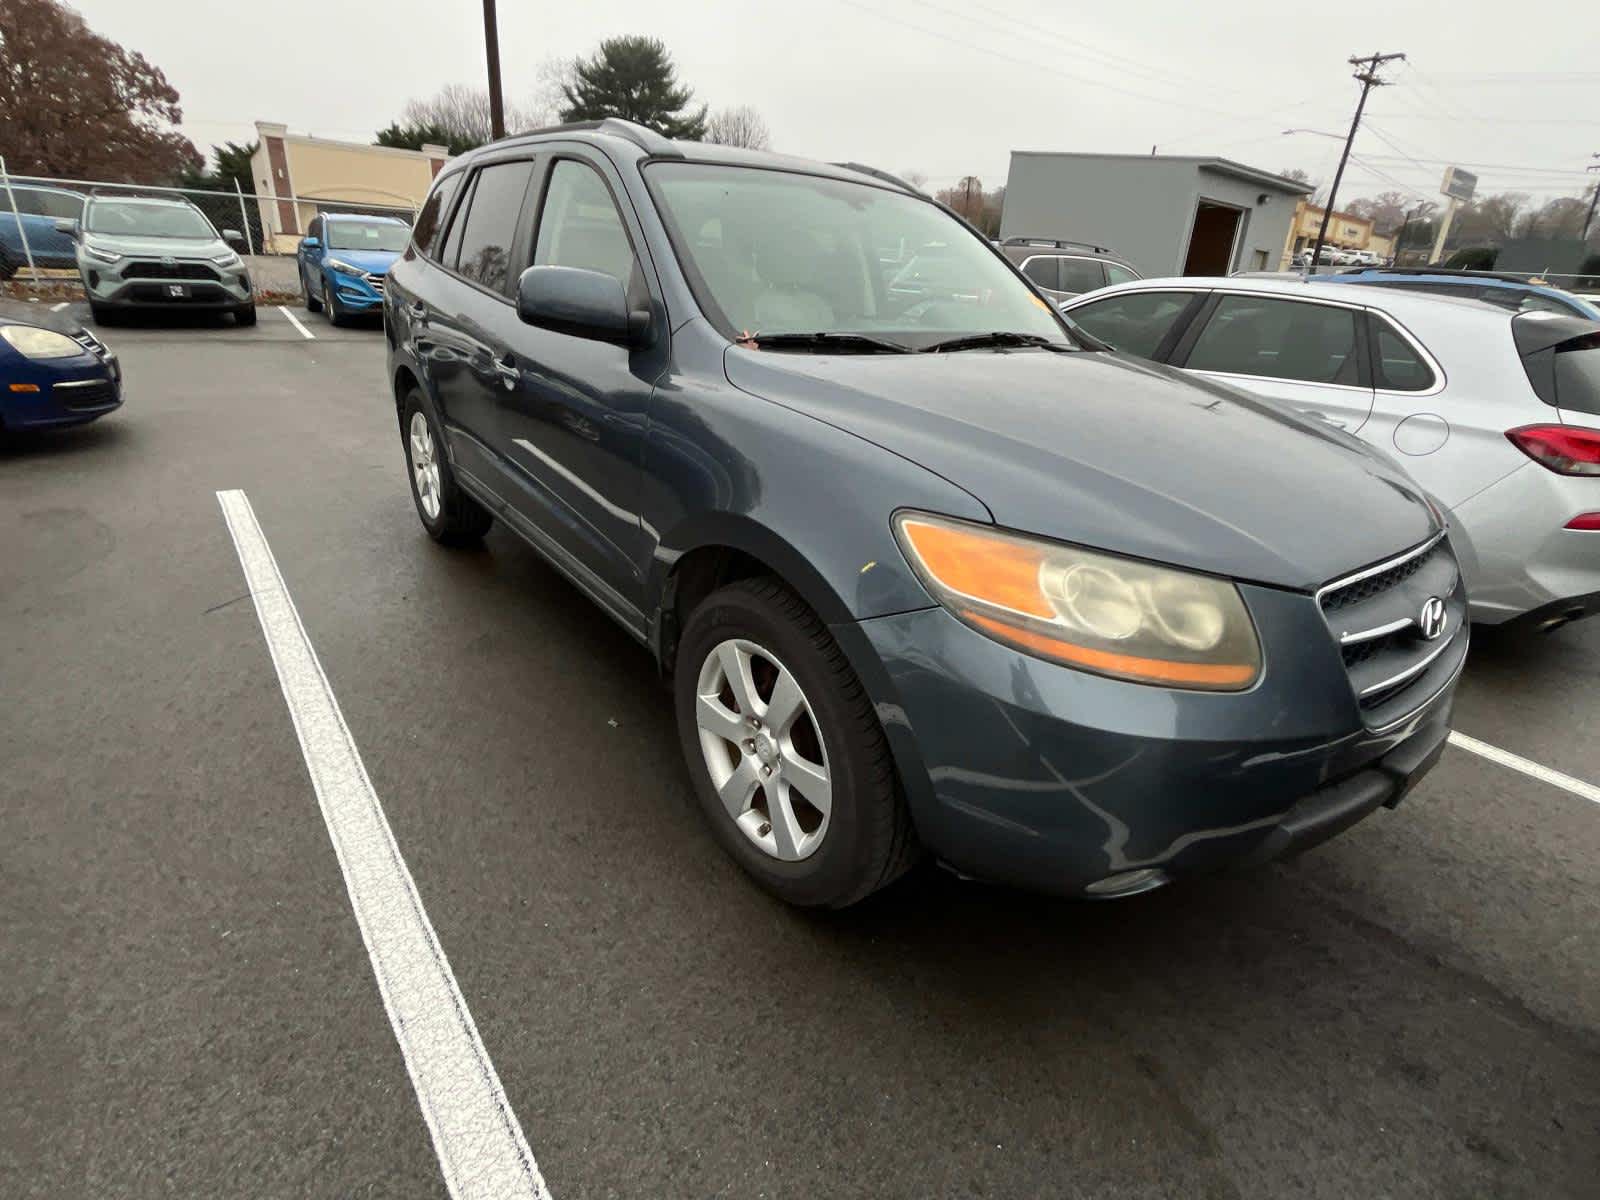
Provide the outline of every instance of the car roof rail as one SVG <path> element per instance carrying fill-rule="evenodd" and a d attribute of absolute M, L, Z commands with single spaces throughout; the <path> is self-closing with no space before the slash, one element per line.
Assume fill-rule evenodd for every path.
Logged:
<path fill-rule="evenodd" d="M 1013 246 L 1046 247 L 1060 249 L 1082 249 L 1104 254 L 1116 253 L 1110 248 L 1089 242 L 1017 235 L 1013 235 L 1004 239 L 1002 245 Z"/>
<path fill-rule="evenodd" d="M 616 117 L 569 122 L 526 130 L 512 135 L 514 139 L 574 132 L 596 132 L 621 138 L 631 142 L 654 157 L 684 157 L 682 149 L 673 141 L 642 125 Z"/>
<path fill-rule="evenodd" d="M 881 169 L 851 161 L 831 162 L 829 165 L 867 175 L 917 195 L 927 195 L 901 178 Z"/>
<path fill-rule="evenodd" d="M 1435 266 L 1419 266 L 1415 267 L 1402 267 L 1364 268 L 1367 273 L 1452 277 L 1468 279 L 1489 280 L 1535 287 L 1551 287 L 1546 283 L 1536 283 L 1532 277 L 1507 273 Z"/>

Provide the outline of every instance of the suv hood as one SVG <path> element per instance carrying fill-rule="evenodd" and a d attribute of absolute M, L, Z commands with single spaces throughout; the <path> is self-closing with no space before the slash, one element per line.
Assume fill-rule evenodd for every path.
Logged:
<path fill-rule="evenodd" d="M 1109 353 L 1029 351 L 902 355 L 811 355 L 729 347 L 724 370 L 733 386 L 839 426 L 924 466 L 975 495 L 1003 527 L 1244 580 L 1304 590 L 1417 545 L 1438 528 L 1432 511 L 1409 477 L 1347 434 L 1222 385 Z M 817 480 L 818 486 L 850 486 L 849 480 Z"/>
<path fill-rule="evenodd" d="M 84 236 L 85 245 L 130 257 L 160 259 L 167 256 L 188 260 L 208 259 L 232 252 L 232 248 L 219 238 L 185 238 L 121 236 L 87 232 Z"/>

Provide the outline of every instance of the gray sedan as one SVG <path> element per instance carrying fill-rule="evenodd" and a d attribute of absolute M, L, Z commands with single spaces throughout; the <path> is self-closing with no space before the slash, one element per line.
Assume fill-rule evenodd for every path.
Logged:
<path fill-rule="evenodd" d="M 1355 284 L 1330 290 L 1292 280 L 1171 278 L 1112 287 L 1062 306 L 1074 324 L 1119 349 L 1222 381 L 1311 413 L 1395 457 L 1452 515 L 1452 539 L 1465 571 L 1474 621 L 1552 627 L 1600 610 L 1600 323 L 1536 312 L 1516 314 L 1485 304 Z"/>

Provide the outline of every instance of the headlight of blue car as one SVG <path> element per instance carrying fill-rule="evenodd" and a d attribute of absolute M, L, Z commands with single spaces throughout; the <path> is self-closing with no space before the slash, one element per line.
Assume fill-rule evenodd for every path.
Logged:
<path fill-rule="evenodd" d="M 361 269 L 336 258 L 329 257 L 325 260 L 325 264 L 329 269 L 337 272 L 354 276 L 359 278 L 364 277 L 366 273 Z"/>
<path fill-rule="evenodd" d="M 34 360 L 45 360 L 72 357 L 87 353 L 83 346 L 67 336 L 50 330 L 30 326 L 8 325 L 0 328 L 0 337 L 26 358 Z"/>

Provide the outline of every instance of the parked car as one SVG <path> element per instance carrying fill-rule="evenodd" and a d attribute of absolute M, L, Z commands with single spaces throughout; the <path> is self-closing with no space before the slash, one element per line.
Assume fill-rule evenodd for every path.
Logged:
<path fill-rule="evenodd" d="M 982 236 L 909 187 L 855 169 L 722 146 L 679 143 L 609 119 L 501 141 L 451 160 L 436 181 L 385 292 L 388 376 L 415 506 L 425 531 L 441 543 L 477 542 L 498 518 L 646 647 L 671 682 L 682 748 L 703 815 L 725 850 L 763 886 L 794 904 L 843 906 L 890 882 L 926 848 L 962 873 L 1073 894 L 1123 896 L 1224 864 L 1264 860 L 1318 841 L 1404 793 L 1443 747 L 1454 682 L 1467 650 L 1466 602 L 1441 517 L 1405 474 L 1354 440 L 1230 388 L 1152 368 L 1079 339 Z M 944 298 L 894 295 L 871 249 L 887 243 L 942 247 Z"/>
<path fill-rule="evenodd" d="M 256 324 L 254 297 L 245 263 L 233 247 L 242 243 L 242 236 L 231 228 L 219 234 L 199 208 L 179 198 L 95 194 L 87 198 L 81 223 L 61 220 L 57 227 L 77 239 L 77 264 L 95 322 L 110 325 L 124 311 L 144 309 L 230 312 L 240 326 Z"/>
<path fill-rule="evenodd" d="M 1293 409 L 1305 410 L 1396 457 L 1423 488 L 1452 511 L 1452 538 L 1468 582 L 1474 621 L 1550 628 L 1600 609 L 1600 345 L 1600 322 L 1539 312 L 1514 313 L 1491 305 L 1363 284 L 1332 288 L 1321 281 L 1229 280 L 1224 283 L 1166 278 L 1112 290 L 1067 309 L 1071 321 L 1119 349 L 1262 395 Z"/>
<path fill-rule="evenodd" d="M 1518 276 L 1495 276 L 1434 268 L 1366 268 L 1317 277 L 1319 283 L 1360 283 L 1371 286 L 1399 288 L 1419 292 L 1482 300 L 1518 311 L 1543 311 L 1600 321 L 1600 307 L 1578 295 L 1556 288 L 1532 283 Z"/>
<path fill-rule="evenodd" d="M 44 312 L 23 316 L 0 311 L 0 427 L 0 434 L 68 426 L 90 422 L 116 409 L 122 402 L 121 367 L 114 353 L 94 335 L 63 314 Z"/>
<path fill-rule="evenodd" d="M 57 228 L 58 219 L 80 219 L 84 200 L 82 194 L 66 189 L 13 183 L 7 188 L 0 188 L 0 280 L 10 280 L 17 270 L 27 266 L 30 254 L 35 267 L 50 269 L 71 268 L 76 265 L 72 238 Z"/>
<path fill-rule="evenodd" d="M 1049 298 L 1059 301 L 1112 284 L 1142 278 L 1137 271 L 1107 248 L 1087 243 L 1015 236 L 1006 238 L 1001 244 L 1002 253 Z"/>
<path fill-rule="evenodd" d="M 355 214 L 323 213 L 314 218 L 298 249 L 299 273 L 307 309 L 313 312 L 325 311 L 332 324 L 341 325 L 347 316 L 381 312 L 385 277 L 410 240 L 410 226 L 395 218 Z"/>

